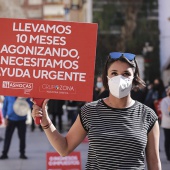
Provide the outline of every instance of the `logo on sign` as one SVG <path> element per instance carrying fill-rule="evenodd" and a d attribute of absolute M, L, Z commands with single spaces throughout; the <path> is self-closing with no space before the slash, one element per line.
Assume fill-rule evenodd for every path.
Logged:
<path fill-rule="evenodd" d="M 40 92 L 54 93 L 61 94 L 71 94 L 72 92 L 72 94 L 76 92 L 75 88 L 73 87 L 75 86 L 61 85 L 54 85 L 46 84 L 42 84 L 39 89 L 40 89 Z"/>
<path fill-rule="evenodd" d="M 2 84 L 2 88 L 18 89 L 27 89 L 32 90 L 33 88 L 33 83 L 23 82 L 17 82 L 7 81 L 3 81 Z"/>

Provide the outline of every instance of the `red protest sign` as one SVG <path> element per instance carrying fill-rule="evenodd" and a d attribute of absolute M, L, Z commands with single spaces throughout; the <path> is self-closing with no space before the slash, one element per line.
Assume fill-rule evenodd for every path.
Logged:
<path fill-rule="evenodd" d="M 21 19 L 15 19 L 1 18 L 0 21 L 2 23 L 0 29 L 0 73 L 0 89 L 1 95 L 8 95 L 28 97 L 39 98 L 45 98 L 69 100 L 87 101 L 91 101 L 92 97 L 94 80 L 95 54 L 96 54 L 97 28 L 97 24 L 87 23 L 66 22 L 56 21 L 33 20 Z"/>
<path fill-rule="evenodd" d="M 77 170 L 81 170 L 81 159 L 80 152 L 73 152 L 67 156 L 65 157 L 61 157 L 58 153 L 54 152 L 50 152 L 46 154 L 46 166 L 47 170 L 74 170 L 72 169 Z"/>

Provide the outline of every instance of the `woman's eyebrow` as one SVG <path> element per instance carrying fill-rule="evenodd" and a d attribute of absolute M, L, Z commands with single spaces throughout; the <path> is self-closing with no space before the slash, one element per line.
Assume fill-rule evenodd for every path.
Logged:
<path fill-rule="evenodd" d="M 112 71 L 118 71 L 116 70 L 109 70 Z"/>
<path fill-rule="evenodd" d="M 122 71 L 122 73 L 130 73 L 130 71 L 129 70 L 126 70 Z M 111 72 L 118 72 L 118 70 L 113 70 L 115 69 L 111 70 L 109 71 Z"/>
<path fill-rule="evenodd" d="M 129 70 L 125 70 L 124 72 L 129 72 L 127 73 L 131 72 Z"/>

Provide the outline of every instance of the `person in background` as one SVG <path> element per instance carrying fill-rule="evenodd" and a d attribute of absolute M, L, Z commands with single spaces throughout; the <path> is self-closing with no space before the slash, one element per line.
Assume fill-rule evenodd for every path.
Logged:
<path fill-rule="evenodd" d="M 66 108 L 68 116 L 68 122 L 70 122 L 70 125 L 69 126 L 71 127 L 75 121 L 78 114 L 78 111 L 79 107 L 78 109 L 79 104 L 78 101 L 75 101 L 69 100 L 67 101 L 66 102 Z"/>
<path fill-rule="evenodd" d="M 1 95 L 0 98 L 0 125 L 4 124 L 3 123 L 3 119 L 2 108 L 3 104 L 4 96 Z M 0 138 L 0 142 L 3 141 L 3 137 L 1 135 Z"/>
<path fill-rule="evenodd" d="M 163 98 L 160 104 L 160 108 L 162 115 L 161 127 L 163 128 L 164 132 L 165 142 L 164 140 L 164 145 L 166 156 L 168 161 L 170 161 L 170 86 L 166 88 L 166 92 L 167 96 Z"/>
<path fill-rule="evenodd" d="M 134 54 L 118 52 L 111 52 L 108 57 L 103 72 L 102 80 L 105 88 L 109 90 L 109 96 L 92 102 L 87 103 L 83 106 L 81 108 L 76 120 L 66 135 L 67 136 L 62 136 L 56 129 L 52 123 L 45 108 L 48 100 L 44 101 L 42 108 L 37 105 L 35 100 L 34 102 L 32 116 L 33 118 L 40 117 L 42 118 L 41 124 L 48 139 L 57 152 L 62 156 L 69 155 L 84 139 L 88 135 L 89 146 L 86 166 L 85 170 L 100 170 L 104 168 L 108 170 L 123 169 L 129 170 L 136 169 L 145 170 L 145 161 L 146 159 L 148 170 L 161 170 L 161 165 L 159 153 L 159 129 L 158 118 L 156 114 L 152 109 L 141 103 L 132 99 L 130 93 L 132 86 L 145 86 L 144 81 L 140 78 L 138 66 Z"/>
<path fill-rule="evenodd" d="M 0 157 L 0 159 L 8 159 L 8 153 L 10 146 L 10 145 L 12 138 L 13 133 L 15 129 L 16 127 L 18 131 L 19 142 L 20 142 L 19 146 L 20 158 L 23 159 L 27 159 L 27 156 L 25 155 L 26 141 L 26 125 L 27 113 L 23 116 L 18 115 L 14 110 L 14 105 L 17 99 L 17 97 L 11 96 L 5 96 L 4 99 L 2 111 L 3 112 L 3 116 L 5 120 L 5 126 L 6 126 L 4 144 L 2 154 Z M 32 103 L 28 97 L 25 102 L 28 104 L 29 104 L 31 110 L 31 105 Z"/>
<path fill-rule="evenodd" d="M 103 85 L 102 78 L 102 76 L 98 76 L 97 79 L 95 91 L 96 91 L 96 99 L 94 100 L 96 100 L 110 96 L 109 95 L 109 91 L 106 89 L 105 88 Z"/>
<path fill-rule="evenodd" d="M 63 110 L 63 105 L 65 104 L 65 100 L 61 100 L 51 99 L 48 101 L 47 107 L 48 105 L 48 112 L 52 117 L 52 122 L 55 127 L 56 127 L 57 123 L 56 125 L 56 117 L 58 117 L 58 128 L 59 132 L 63 132 L 63 124 L 62 120 Z"/>
<path fill-rule="evenodd" d="M 98 94 L 98 88 L 96 88 L 96 84 L 94 82 L 93 91 L 93 96 L 92 101 L 93 101 L 97 100 Z"/>
<path fill-rule="evenodd" d="M 145 104 L 154 110 L 155 110 L 154 103 L 155 101 L 161 99 L 166 96 L 165 88 L 163 83 L 162 79 L 158 78 L 156 78 L 148 91 L 144 102 Z"/>
<path fill-rule="evenodd" d="M 154 110 L 157 114 L 159 117 L 159 122 L 161 122 L 161 115 L 159 115 L 157 106 L 159 106 L 159 104 L 163 97 L 164 98 L 166 95 L 165 89 L 162 79 L 158 78 L 156 78 L 153 83 L 150 87 L 150 88 L 147 93 L 146 96 L 145 101 L 144 99 L 144 104 L 148 106 Z"/>

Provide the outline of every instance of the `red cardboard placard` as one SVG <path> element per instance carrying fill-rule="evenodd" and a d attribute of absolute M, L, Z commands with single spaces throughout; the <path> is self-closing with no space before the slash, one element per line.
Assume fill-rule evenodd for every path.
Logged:
<path fill-rule="evenodd" d="M 56 152 L 48 152 L 46 155 L 46 170 L 81 170 L 81 159 L 80 152 L 73 152 L 67 156 L 63 157 L 62 157 Z"/>
<path fill-rule="evenodd" d="M 38 98 L 63 99 L 63 100 L 92 101 L 94 78 L 95 58 L 96 52 L 97 30 L 97 24 L 91 23 L 82 23 L 70 22 L 54 21 L 36 20 L 18 19 L 0 18 L 1 25 L 0 30 L 0 91 L 1 95 L 18 96 Z"/>

